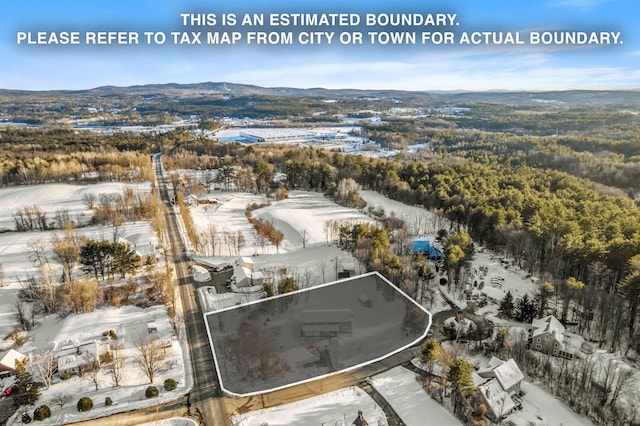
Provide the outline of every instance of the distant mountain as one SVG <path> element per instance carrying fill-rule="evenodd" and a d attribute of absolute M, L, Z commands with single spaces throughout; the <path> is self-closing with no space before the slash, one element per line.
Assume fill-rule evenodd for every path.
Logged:
<path fill-rule="evenodd" d="M 139 85 L 127 87 L 105 86 L 84 90 L 25 91 L 0 89 L 0 97 L 42 99 L 60 96 L 66 97 L 70 96 L 79 98 L 148 97 L 161 96 L 165 98 L 182 98 L 196 96 L 218 95 L 241 96 L 286 96 L 322 98 L 326 99 L 359 98 L 394 100 L 405 102 L 417 101 L 421 103 L 430 102 L 443 102 L 455 104 L 466 104 L 489 103 L 512 105 L 554 104 L 559 105 L 617 105 L 640 106 L 640 90 L 611 90 L 607 91 L 589 90 L 549 91 L 499 91 L 477 92 L 456 92 L 340 89 L 275 87 L 269 87 L 221 82 L 202 82 L 204 83 L 180 84 L 175 83 Z"/>

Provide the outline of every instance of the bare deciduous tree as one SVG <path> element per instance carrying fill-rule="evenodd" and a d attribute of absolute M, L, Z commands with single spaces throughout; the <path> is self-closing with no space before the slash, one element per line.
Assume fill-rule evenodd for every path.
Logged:
<path fill-rule="evenodd" d="M 58 228 L 63 229 L 68 228 L 74 226 L 71 220 L 70 215 L 68 209 L 57 209 L 54 215 L 55 221 L 57 224 Z"/>
<path fill-rule="evenodd" d="M 71 281 L 71 273 L 75 265 L 80 258 L 80 248 L 82 244 L 82 237 L 72 228 L 68 226 L 65 230 L 62 238 L 55 234 L 53 235 L 51 240 L 55 256 L 62 265 L 64 274 L 63 275 L 63 281 L 66 282 Z"/>
<path fill-rule="evenodd" d="M 619 368 L 616 375 L 616 379 L 615 383 L 612 388 L 610 403 L 611 408 L 615 406 L 619 396 L 622 389 L 632 377 L 634 373 L 633 369 L 627 368 Z"/>
<path fill-rule="evenodd" d="M 170 317 L 170 321 L 175 334 L 179 340 L 180 336 L 181 328 L 184 323 L 184 318 L 182 314 L 178 312 L 174 312 L 172 316 Z"/>
<path fill-rule="evenodd" d="M 326 283 L 325 273 L 326 273 L 327 264 L 325 260 L 326 259 L 321 259 L 316 265 L 316 266 L 318 270 L 321 274 L 323 283 Z"/>
<path fill-rule="evenodd" d="M 52 352 L 50 351 L 43 354 L 31 357 L 29 363 L 31 366 L 35 376 L 44 384 L 47 389 L 49 389 L 51 385 L 52 378 L 56 368 L 54 364 L 54 357 Z"/>
<path fill-rule="evenodd" d="M 238 230 L 236 235 L 235 242 L 236 251 L 236 255 L 239 256 L 241 250 L 244 246 L 246 241 L 244 236 L 242 232 Z"/>
<path fill-rule="evenodd" d="M 300 235 L 300 241 L 303 247 L 303 249 L 306 249 L 306 246 L 309 240 L 309 237 L 307 229 L 305 229 L 307 228 L 303 229 Z"/>
<path fill-rule="evenodd" d="M 65 283 L 60 286 L 60 298 L 75 314 L 91 312 L 94 310 L 101 298 L 101 291 L 96 280 L 94 279 L 84 279 L 76 281 L 70 281 Z"/>
<path fill-rule="evenodd" d="M 82 371 L 84 375 L 90 382 L 94 384 L 95 390 L 98 391 L 99 389 L 100 363 L 93 358 L 93 354 L 86 354 L 84 358 L 85 362 Z"/>
<path fill-rule="evenodd" d="M 95 194 L 91 192 L 87 192 L 84 196 L 84 201 L 87 207 L 87 209 L 92 210 L 95 208 L 96 204 L 96 196 Z"/>
<path fill-rule="evenodd" d="M 39 237 L 32 240 L 29 245 L 30 255 L 31 260 L 37 263 L 40 269 L 46 268 L 45 266 L 50 268 L 48 260 L 46 256 L 46 243 L 43 238 Z"/>
<path fill-rule="evenodd" d="M 24 304 L 21 300 L 18 299 L 13 302 L 14 312 L 14 318 L 17 322 L 21 330 L 28 331 L 31 327 L 30 321 L 28 320 Z"/>
<path fill-rule="evenodd" d="M 135 347 L 137 351 L 135 361 L 138 366 L 148 378 L 152 384 L 155 376 L 155 375 L 159 368 L 160 363 L 164 357 L 164 350 L 160 345 L 158 339 L 155 337 L 142 336 L 136 341 L 136 345 Z"/>
<path fill-rule="evenodd" d="M 69 394 L 59 392 L 55 394 L 53 398 L 53 402 L 61 408 L 63 408 L 65 405 L 73 400 L 73 396 Z"/>
<path fill-rule="evenodd" d="M 109 372 L 112 379 L 116 386 L 119 386 L 123 376 L 125 369 L 125 358 L 123 352 L 122 354 L 123 345 L 115 345 L 112 350 L 113 357 L 113 361 L 109 366 Z"/>
<path fill-rule="evenodd" d="M 210 224 L 207 230 L 209 245 L 210 243 L 212 254 L 212 256 L 216 256 L 217 251 L 218 247 L 218 238 L 219 238 L 217 230 L 215 225 L 214 224 Z"/>

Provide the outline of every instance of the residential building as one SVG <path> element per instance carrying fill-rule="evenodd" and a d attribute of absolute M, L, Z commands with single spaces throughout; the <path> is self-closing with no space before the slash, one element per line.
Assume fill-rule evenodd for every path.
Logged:
<path fill-rule="evenodd" d="M 512 358 L 507 361 L 503 361 L 496 357 L 492 357 L 487 366 L 480 368 L 477 373 L 471 374 L 474 380 L 474 384 L 478 387 L 478 401 L 486 406 L 487 410 L 487 417 L 494 422 L 498 422 L 506 416 L 512 411 L 521 407 L 519 400 L 521 384 L 524 379 L 524 375 Z"/>
<path fill-rule="evenodd" d="M 531 331 L 531 349 L 550 355 L 562 357 L 568 359 L 573 359 L 574 353 L 567 348 L 565 344 L 565 327 L 552 315 L 539 319 L 533 320 Z"/>
<path fill-rule="evenodd" d="M 10 349 L 0 357 L 0 377 L 11 375 L 15 371 L 16 363 L 17 362 L 24 364 L 28 358 L 25 355 L 13 349 Z"/>

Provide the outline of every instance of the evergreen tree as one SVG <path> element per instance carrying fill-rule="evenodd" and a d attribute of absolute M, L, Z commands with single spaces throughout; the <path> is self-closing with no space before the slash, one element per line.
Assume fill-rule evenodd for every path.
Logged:
<path fill-rule="evenodd" d="M 529 323 L 532 322 L 536 314 L 536 307 L 533 301 L 529 298 L 528 294 L 525 294 L 522 299 L 518 302 L 517 307 L 515 314 L 515 319 L 518 321 L 525 322 Z"/>
<path fill-rule="evenodd" d="M 511 319 L 513 316 L 515 305 L 514 307 L 513 297 L 510 291 L 508 291 L 500 303 L 498 311 L 505 317 Z"/>
<path fill-rule="evenodd" d="M 136 270 L 140 265 L 140 256 L 136 254 L 129 244 L 121 242 L 117 242 L 112 245 L 113 261 L 113 269 L 121 274 L 121 278 L 125 278 L 127 272 L 134 274 Z"/>
<path fill-rule="evenodd" d="M 628 306 L 628 322 L 629 336 L 631 339 L 634 334 L 635 323 L 639 304 L 640 304 L 640 254 L 634 256 L 629 259 L 628 264 L 627 274 L 622 281 L 618 284 L 618 288 L 623 298 L 627 300 Z"/>
<path fill-rule="evenodd" d="M 13 395 L 14 393 L 13 403 L 15 407 L 18 407 L 26 405 L 35 405 L 40 396 L 40 390 L 34 381 L 30 372 L 26 371 L 25 367 L 21 362 L 17 361 L 16 362 L 14 390 Z"/>

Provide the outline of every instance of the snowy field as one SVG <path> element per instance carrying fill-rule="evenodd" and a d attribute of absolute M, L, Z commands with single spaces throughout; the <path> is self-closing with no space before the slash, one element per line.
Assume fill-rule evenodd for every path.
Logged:
<path fill-rule="evenodd" d="M 308 239 L 308 245 L 327 244 L 327 237 L 324 230 L 325 223 L 332 220 L 342 224 L 353 223 L 372 222 L 372 220 L 355 209 L 340 206 L 325 197 L 320 193 L 299 191 L 291 191 L 288 199 L 272 203 L 272 205 L 255 211 L 253 216 L 268 221 L 272 221 L 274 226 L 282 231 L 285 235 L 284 249 L 288 251 L 302 248 L 301 238 L 305 231 Z"/>
<path fill-rule="evenodd" d="M 0 229 L 15 230 L 15 222 L 12 216 L 17 210 L 26 207 L 37 206 L 48 215 L 49 221 L 53 220 L 53 216 L 57 210 L 67 210 L 72 220 L 76 221 L 79 217 L 82 222 L 90 218 L 91 213 L 86 204 L 85 197 L 89 194 L 94 195 L 97 203 L 101 194 L 114 195 L 122 194 L 125 187 L 132 188 L 134 192 L 150 193 L 151 183 L 129 184 L 113 182 L 88 185 L 51 184 L 28 186 L 19 186 L 0 189 Z"/>
<path fill-rule="evenodd" d="M 191 206 L 191 213 L 199 233 L 206 233 L 210 224 L 215 225 L 217 232 L 241 232 L 245 241 L 239 255 L 271 254 L 291 252 L 302 248 L 302 234 L 306 233 L 307 247 L 327 243 L 327 237 L 325 233 L 325 222 L 332 220 L 344 223 L 371 222 L 370 218 L 356 210 L 340 206 L 326 198 L 321 193 L 298 191 L 290 191 L 288 199 L 276 201 L 257 194 L 229 192 L 213 193 L 218 200 L 218 204 Z M 259 246 L 254 229 L 245 216 L 246 206 L 251 203 L 264 203 L 270 201 L 272 205 L 252 211 L 253 217 L 272 222 L 275 227 L 284 233 L 283 242 L 278 251 L 273 245 Z M 237 254 L 225 244 L 220 244 L 216 256 L 229 256 Z"/>
<path fill-rule="evenodd" d="M 387 426 L 386 418 L 382 410 L 368 394 L 359 388 L 355 387 L 349 387 L 315 397 L 276 407 L 254 411 L 240 415 L 232 416 L 231 420 L 232 426 L 280 426 L 307 425 L 346 426 L 351 425 L 357 414 L 357 410 L 362 410 L 365 418 L 371 426 Z"/>
<path fill-rule="evenodd" d="M 449 229 L 450 225 L 450 221 L 442 216 L 438 215 L 419 206 L 411 206 L 388 198 L 374 191 L 368 190 L 363 190 L 358 193 L 367 203 L 367 208 L 371 207 L 377 210 L 384 209 L 384 213 L 388 218 L 393 212 L 397 218 L 404 220 L 411 235 L 421 235 L 435 237 L 438 230 L 442 228 Z"/>
<path fill-rule="evenodd" d="M 279 201 L 269 200 L 263 195 L 244 193 L 225 192 L 212 194 L 218 199 L 218 204 L 191 206 L 190 210 L 199 233 L 206 233 L 212 223 L 215 227 L 218 237 L 218 248 L 214 258 L 208 249 L 201 250 L 201 255 L 192 258 L 199 262 L 210 265 L 228 262 L 237 253 L 225 244 L 223 234 L 241 232 L 246 242 L 238 254 L 252 257 L 255 271 L 262 271 L 274 274 L 277 278 L 282 270 L 286 270 L 286 275 L 293 276 L 302 288 L 316 285 L 336 280 L 342 265 L 349 263 L 355 265 L 355 274 L 366 272 L 350 254 L 333 245 L 327 244 L 327 235 L 325 231 L 325 223 L 331 220 L 343 223 L 372 222 L 372 219 L 355 209 L 345 208 L 327 199 L 320 193 L 300 191 L 292 191 L 287 199 Z M 246 206 L 251 203 L 263 203 L 271 201 L 272 205 L 252 211 L 253 217 L 272 222 L 274 226 L 284 234 L 284 239 L 278 251 L 273 245 L 259 246 L 255 231 L 245 216 Z M 302 235 L 306 235 L 306 248 L 303 248 Z"/>
<path fill-rule="evenodd" d="M 33 244 L 39 240 L 45 243 L 44 254 L 54 268 L 61 266 L 55 259 L 51 242 L 53 235 L 62 236 L 64 231 L 58 230 L 38 231 L 4 233 L 0 234 L 0 262 L 3 266 L 4 272 L 4 277 L 6 284 L 15 283 L 19 278 L 24 279 L 39 272 L 37 265 L 31 257 Z M 151 245 L 155 247 L 158 241 L 155 232 L 147 220 L 131 223 L 126 223 L 118 229 L 118 235 L 125 240 L 133 247 L 141 247 Z M 109 226 L 92 226 L 75 229 L 78 234 L 88 239 L 113 241 L 113 228 Z"/>
<path fill-rule="evenodd" d="M 384 373 L 374 376 L 371 380 L 372 385 L 393 408 L 407 426 L 422 426 L 429 424 L 441 426 L 462 425 L 460 421 L 430 397 L 422 387 L 420 378 L 413 372 L 399 365 Z"/>
<path fill-rule="evenodd" d="M 218 201 L 217 204 L 191 206 L 190 211 L 197 230 L 200 235 L 208 232 L 210 225 L 214 225 L 218 234 L 219 244 L 215 256 L 232 256 L 236 254 L 233 248 L 223 243 L 221 234 L 225 232 L 242 233 L 245 243 L 240 251 L 240 255 L 253 255 L 258 249 L 255 232 L 245 215 L 246 206 L 251 203 L 263 203 L 267 201 L 266 196 L 247 193 L 224 192 L 214 194 Z M 209 256 L 213 253 L 207 253 L 205 249 L 202 254 Z M 276 252 L 275 247 L 268 247 L 274 253 Z"/>
<path fill-rule="evenodd" d="M 20 286 L 19 280 L 24 280 L 31 276 L 39 275 L 38 267 L 31 257 L 32 251 L 30 247 L 36 241 L 40 239 L 46 244 L 45 255 L 49 260 L 54 270 L 61 270 L 61 266 L 55 259 L 52 247 L 50 243 L 51 237 L 55 234 L 61 235 L 61 231 L 52 231 L 9 233 L 0 234 L 0 263 L 3 267 L 3 276 L 6 287 L 0 288 L 0 335 L 6 335 L 15 325 L 13 304 L 17 297 Z M 118 233 L 133 246 L 157 245 L 157 236 L 148 222 L 125 223 Z M 111 228 L 95 226 L 77 229 L 78 234 L 90 239 L 111 241 L 113 237 Z"/>
<path fill-rule="evenodd" d="M 76 185 L 54 184 L 27 186 L 20 186 L 0 189 L 0 230 L 4 229 L 15 230 L 15 223 L 13 216 L 18 210 L 36 205 L 47 215 L 47 223 L 53 223 L 56 210 L 66 209 L 72 221 L 85 224 L 93 214 L 88 208 L 84 199 L 88 194 L 95 196 L 96 204 L 102 194 L 118 195 L 123 193 L 124 188 L 132 188 L 135 193 L 150 193 L 150 183 L 133 184 L 115 183 L 100 183 L 93 185 Z M 30 257 L 32 251 L 30 247 L 36 240 L 40 239 L 47 244 L 45 255 L 55 265 L 50 243 L 53 234 L 62 235 L 60 229 L 51 231 L 10 232 L 0 233 L 0 264 L 3 265 L 5 283 L 9 284 L 17 282 L 17 278 L 24 278 L 37 272 L 37 266 Z M 139 245 L 157 244 L 156 236 L 148 222 L 126 223 L 121 227 L 120 235 L 129 241 L 132 246 Z M 92 239 L 101 240 L 113 240 L 113 230 L 110 226 L 96 227 L 78 228 L 78 233 Z M 4 325 L 0 316 L 0 329 Z M 4 290 L 0 288 L 0 296 Z"/>
<path fill-rule="evenodd" d="M 122 183 L 100 183 L 93 185 L 76 185 L 54 184 L 27 186 L 20 186 L 0 189 L 0 229 L 15 229 L 15 223 L 12 216 L 17 210 L 35 205 L 39 206 L 51 222 L 56 211 L 60 209 L 68 210 L 71 220 L 87 221 L 92 214 L 83 198 L 88 194 L 93 194 L 98 200 L 101 194 L 115 195 L 122 194 L 125 187 L 130 187 L 136 192 L 150 193 L 150 183 L 145 183 L 130 185 Z M 50 231 L 10 232 L 0 233 L 0 264 L 3 270 L 2 277 L 5 287 L 0 287 L 0 335 L 6 335 L 15 324 L 12 306 L 17 297 L 20 281 L 39 273 L 38 268 L 31 256 L 33 243 L 39 240 L 46 244 L 44 254 L 54 269 L 60 267 L 54 256 L 50 241 L 54 234 L 61 235 L 61 230 Z M 125 223 L 118 233 L 133 246 L 154 245 L 158 242 L 155 233 L 148 222 Z M 99 240 L 113 240 L 113 228 L 94 226 L 77 229 L 78 233 L 87 238 Z M 4 349 L 4 345 L 0 345 L 0 350 Z"/>

